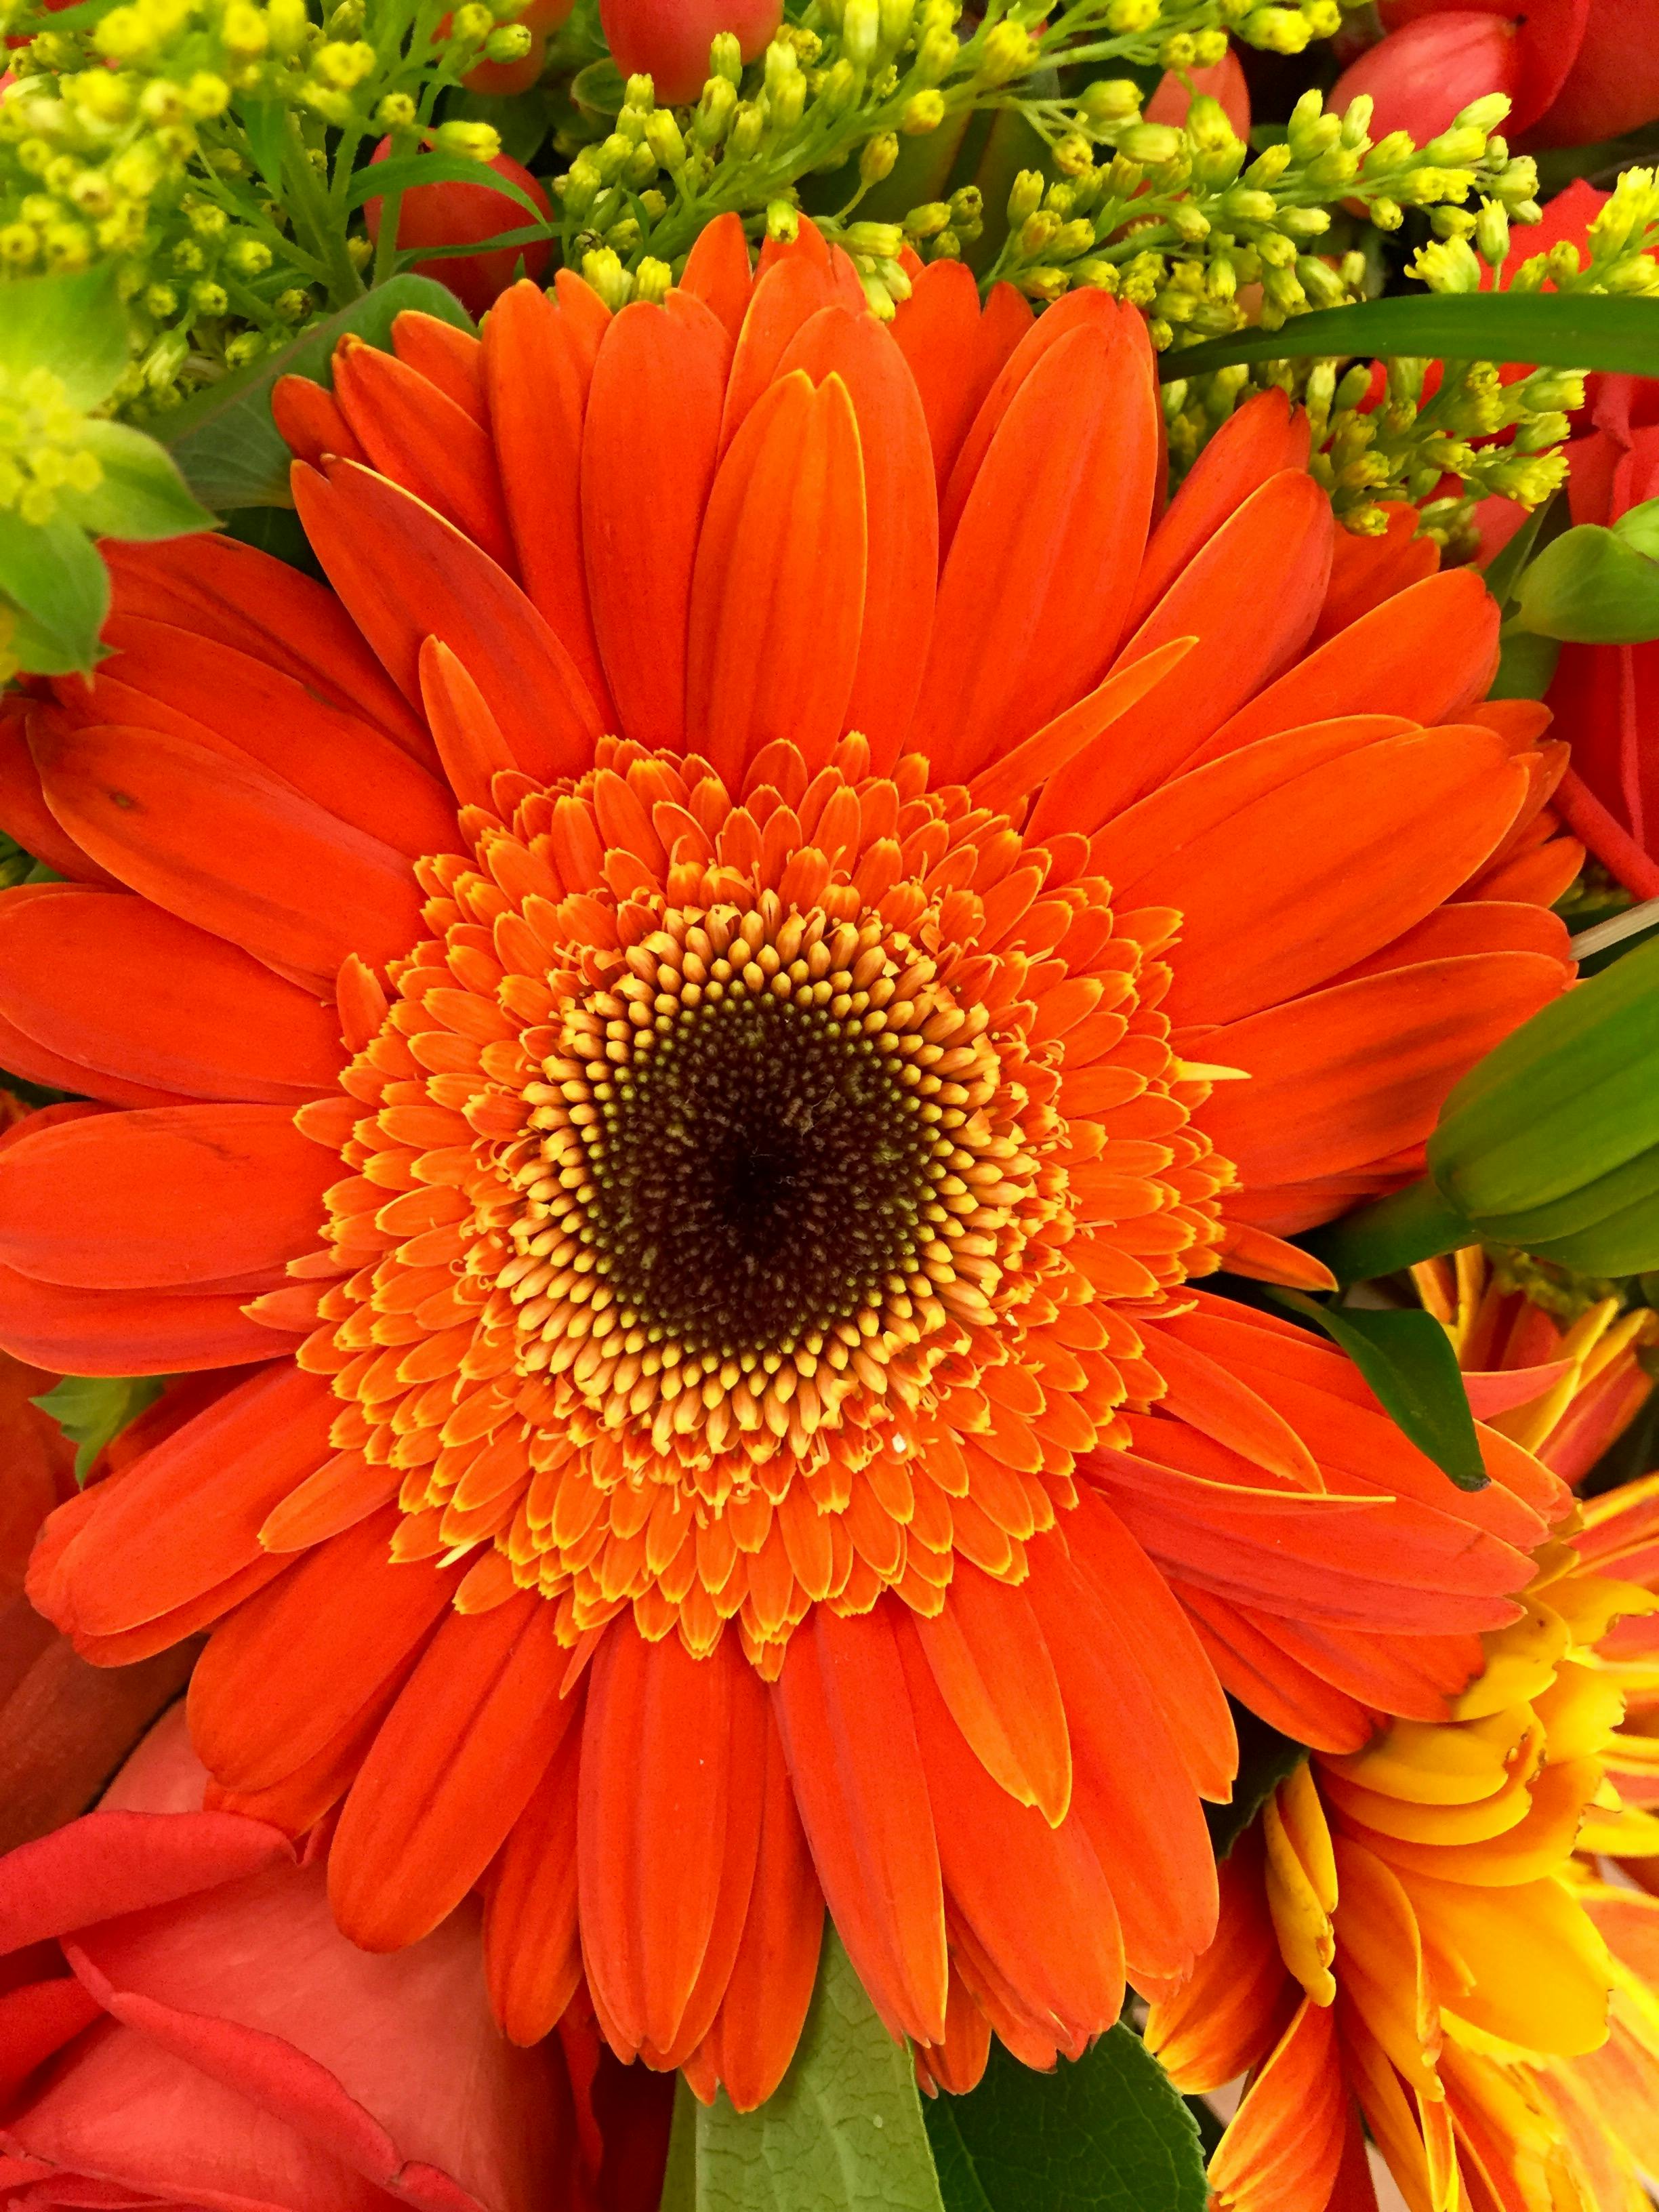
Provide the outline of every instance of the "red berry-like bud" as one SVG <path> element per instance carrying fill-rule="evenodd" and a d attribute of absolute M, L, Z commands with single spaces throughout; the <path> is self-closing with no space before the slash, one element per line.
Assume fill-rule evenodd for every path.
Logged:
<path fill-rule="evenodd" d="M 601 25 L 616 64 L 623 76 L 649 73 L 659 103 L 672 105 L 696 100 L 709 73 L 709 49 L 715 34 L 726 31 L 736 34 L 744 61 L 755 60 L 769 43 L 782 19 L 782 0 L 599 0 Z"/>
<path fill-rule="evenodd" d="M 398 247 L 418 249 L 483 242 L 500 234 L 526 227 L 533 218 L 516 200 L 486 183 L 434 183 L 407 190 L 402 194 L 398 226 Z M 415 272 L 445 284 L 475 317 L 482 314 L 514 280 L 521 259 L 525 275 L 539 280 L 549 263 L 550 242 L 543 240 L 477 254 L 441 258 L 414 263 Z M 504 155 L 480 168 L 481 176 L 489 170 L 527 193 L 545 218 L 551 220 L 550 203 L 543 189 L 519 163 Z M 365 203 L 365 215 L 370 238 L 379 241 L 383 203 L 377 197 Z M 392 141 L 386 137 L 371 157 L 377 163 L 387 158 Z"/>
<path fill-rule="evenodd" d="M 1461 110 L 1492 92 L 1515 97 L 1520 74 L 1516 23 L 1506 17 L 1465 10 L 1449 10 L 1419 17 L 1394 32 L 1361 56 L 1340 78 L 1328 100 L 1332 112 L 1344 112 L 1355 97 L 1369 94 L 1375 104 L 1370 135 L 1374 140 L 1403 129 L 1420 145 L 1447 130 Z"/>

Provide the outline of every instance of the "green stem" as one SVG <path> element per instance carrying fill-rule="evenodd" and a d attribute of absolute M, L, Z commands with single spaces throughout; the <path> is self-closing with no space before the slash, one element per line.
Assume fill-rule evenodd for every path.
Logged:
<path fill-rule="evenodd" d="M 362 295 L 365 287 L 347 252 L 343 229 L 335 225 L 326 189 L 312 163 L 297 115 L 291 109 L 286 117 L 287 143 L 284 149 L 283 172 L 289 191 L 289 219 L 303 225 L 323 270 L 331 306 L 344 306 Z"/>

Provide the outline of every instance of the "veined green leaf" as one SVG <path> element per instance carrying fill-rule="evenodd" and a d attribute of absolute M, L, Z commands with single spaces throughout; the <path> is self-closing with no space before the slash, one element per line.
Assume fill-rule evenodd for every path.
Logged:
<path fill-rule="evenodd" d="M 470 331 L 471 321 L 453 293 L 433 280 L 405 274 L 376 288 L 279 352 L 198 396 L 167 417 L 163 439 L 196 498 L 221 514 L 245 506 L 292 506 L 289 481 L 290 455 L 270 416 L 270 392 L 279 377 L 296 373 L 327 385 L 334 348 L 349 332 L 385 350 L 397 315 L 415 309 Z"/>
<path fill-rule="evenodd" d="M 1374 358 L 1397 356 L 1516 362 L 1651 375 L 1659 359 L 1659 300 L 1581 295 L 1507 293 L 1391 297 L 1291 317 L 1279 331 L 1245 330 L 1189 348 L 1170 349 L 1158 359 L 1161 381 L 1188 377 L 1252 361 L 1325 356 Z"/>
<path fill-rule="evenodd" d="M 848 2212 L 879 2206 L 890 2212 L 944 2212 L 909 2054 L 888 2037 L 834 1932 L 827 1931 L 819 1978 L 797 2054 L 777 2092 L 757 2112 L 739 2116 L 721 2091 L 712 2107 L 702 2107 L 681 2083 L 660 2212 Z"/>
<path fill-rule="evenodd" d="M 75 1469 L 76 1481 L 83 1484 L 100 1450 L 161 1395 L 165 1376 L 98 1377 L 66 1376 L 44 1395 L 29 1401 L 52 1417 L 68 1440 L 77 1446 Z"/>
<path fill-rule="evenodd" d="M 86 424 L 84 442 L 103 466 L 104 480 L 92 493 L 58 495 L 63 511 L 93 535 L 134 543 L 165 539 L 216 527 L 216 518 L 192 496 L 173 460 L 155 439 L 128 426 L 94 419 Z"/>
<path fill-rule="evenodd" d="M 1379 1311 L 1351 1308 L 1335 1309 L 1295 1291 L 1275 1289 L 1275 1301 L 1315 1321 L 1351 1358 L 1384 1408 L 1408 1438 L 1463 1491 L 1479 1491 L 1488 1483 L 1461 1371 L 1446 1332 L 1432 1316 L 1420 1310 Z"/>
<path fill-rule="evenodd" d="M 15 629 L 10 643 L 26 667 L 42 673 L 89 672 L 96 657 L 98 635 L 108 611 L 110 585 L 103 561 L 79 524 L 61 514 L 42 526 L 26 523 L 12 512 L 0 512 L 0 589 L 27 620 Z M 55 665 L 38 666 L 27 650 L 32 641 L 42 647 Z"/>
<path fill-rule="evenodd" d="M 16 376 L 43 367 L 62 380 L 69 405 L 78 410 L 89 409 L 106 399 L 128 366 L 128 319 L 117 293 L 117 264 L 107 261 L 76 274 L 9 280 L 5 286 L 3 314 L 0 314 L 0 365 Z"/>
<path fill-rule="evenodd" d="M 423 153 L 366 164 L 353 175 L 347 196 L 348 205 L 354 209 L 369 199 L 433 185 L 450 183 L 479 186 L 514 200 L 539 221 L 544 221 L 541 210 L 523 187 L 496 172 L 489 165 L 467 156 Z"/>
<path fill-rule="evenodd" d="M 1119 2024 L 1075 2063 L 1061 2060 L 1054 2074 L 1034 2073 L 994 2044 L 981 2086 L 965 2097 L 939 2096 L 926 2107 L 927 2129 L 934 2149 L 945 2212 L 1203 2212 L 1207 2195 L 1201 2146 L 1194 2118 L 1157 2061 L 1129 2028 Z"/>
<path fill-rule="evenodd" d="M 273 193 L 280 194 L 283 179 L 283 151 L 286 137 L 285 108 L 278 100 L 240 100 L 235 109 L 245 131 L 258 173 Z"/>

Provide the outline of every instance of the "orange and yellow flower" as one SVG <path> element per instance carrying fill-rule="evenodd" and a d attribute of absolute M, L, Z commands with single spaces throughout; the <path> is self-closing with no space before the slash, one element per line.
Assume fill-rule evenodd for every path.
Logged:
<path fill-rule="evenodd" d="M 1223 1867 L 1220 1932 L 1193 1976 L 1152 2006 L 1147 2036 L 1183 2089 L 1209 2091 L 1249 2072 L 1246 2095 L 1210 2167 L 1217 2212 L 1353 2212 L 1371 2204 L 1361 2119 L 1413 2212 L 1627 2212 L 1648 2202 L 1639 2179 L 1653 2136 L 1650 2094 L 1659 2076 L 1659 1901 L 1609 1883 L 1601 1860 L 1659 1854 L 1659 1826 L 1642 1802 L 1653 1775 L 1640 1710 L 1659 1703 L 1659 1476 L 1587 1503 L 1540 1552 L 1522 1620 L 1485 1638 L 1485 1668 L 1442 1722 L 1395 1721 L 1357 1753 L 1313 1756 L 1278 1786 Z M 1652 1329 L 1644 1310 L 1616 1321 L 1611 1299 L 1565 1330 L 1498 1283 L 1484 1255 L 1473 1250 L 1418 1274 L 1420 1287 L 1473 1369 L 1470 1395 L 1550 1460 L 1611 1442 L 1649 1387 L 1632 1348 Z"/>
<path fill-rule="evenodd" d="M 222 538 L 118 552 L 110 659 L 10 720 L 0 774 L 5 824 L 67 879 L 0 900 L 0 1058 L 87 1095 L 0 1152 L 0 1341 L 78 1371 L 258 1369 L 52 1520 L 33 1566 L 38 1604 L 111 1662 L 210 1627 L 190 1710 L 216 1802 L 327 1834 L 335 1911 L 371 1948 L 413 1942 L 484 1882 L 490 1987 L 510 2034 L 539 2037 L 583 1985 L 614 2048 L 757 2102 L 794 2047 L 828 1906 L 882 2015 L 951 2087 L 975 2079 L 992 2029 L 1033 2063 L 1079 2050 L 1117 2015 L 1124 1975 L 1179 1976 L 1211 1938 L 1217 1893 L 1200 1798 L 1227 1796 L 1236 1753 L 1222 1686 L 1333 1752 L 1357 1751 L 1380 1707 L 1439 1718 L 1506 1622 L 1567 1491 L 1522 1449 L 1487 1431 L 1488 1490 L 1464 1498 L 1390 1425 L 1347 1362 L 1299 1330 L 1192 1286 L 1217 1267 L 1317 1284 L 1285 1236 L 1410 1178 L 1449 1085 L 1571 975 L 1553 899 L 1577 865 L 1546 805 L 1561 758 L 1529 704 L 1486 704 L 1498 617 L 1474 575 L 1428 575 L 1317 643 L 1334 538 L 1301 419 L 1274 393 L 1241 410 L 1161 516 L 1159 408 L 1142 319 L 1099 294 L 1031 312 L 941 264 L 886 331 L 867 313 L 852 266 L 810 232 L 752 271 L 737 225 L 707 231 L 667 301 L 609 313 L 576 279 L 507 292 L 477 340 L 406 315 L 391 354 L 343 346 L 331 392 L 290 381 L 278 395 L 301 514 L 328 586 Z"/>

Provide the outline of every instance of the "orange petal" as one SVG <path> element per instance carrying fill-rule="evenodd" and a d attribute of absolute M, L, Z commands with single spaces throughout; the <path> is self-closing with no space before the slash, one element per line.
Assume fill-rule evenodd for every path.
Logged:
<path fill-rule="evenodd" d="M 398 356 L 348 339 L 337 349 L 333 360 L 334 396 L 362 450 L 359 458 L 436 510 L 510 573 L 516 573 L 516 561 L 491 438 L 473 416 Z"/>
<path fill-rule="evenodd" d="M 1012 284 L 995 285 L 982 309 L 973 273 L 959 262 L 940 261 L 928 264 L 914 281 L 909 298 L 898 305 L 890 330 L 915 377 L 927 420 L 938 487 L 942 495 L 969 428 L 995 380 L 1033 322 L 1033 309 Z"/>
<path fill-rule="evenodd" d="M 765 1743 L 760 1838 L 747 1915 L 721 2008 L 705 2045 L 707 2055 L 737 2110 L 746 2112 L 762 2105 L 778 2086 L 797 2046 L 817 1975 L 823 1921 L 823 1905 L 775 1723 L 769 1723 Z"/>
<path fill-rule="evenodd" d="M 354 464 L 333 465 L 326 480 L 295 465 L 295 499 L 310 539 L 337 592 L 408 698 L 419 698 L 418 654 L 425 635 L 436 634 L 463 659 L 489 702 L 520 768 L 540 779 L 574 771 L 587 763 L 603 723 L 594 697 L 552 629 L 510 577 L 459 532 L 399 488 Z"/>
<path fill-rule="evenodd" d="M 998 1583 L 967 1562 L 957 1560 L 944 1611 L 933 1619 L 900 1617 L 926 1658 L 945 1705 L 975 1755 L 1000 1788 L 1024 1805 L 1038 1807 L 1052 1826 L 1063 1820 L 1071 1797 L 1072 1764 L 1065 1710 L 1052 1659 L 1029 1601 L 1018 1589 Z"/>
<path fill-rule="evenodd" d="M 483 347 L 479 338 L 438 318 L 414 310 L 404 310 L 394 319 L 391 333 L 396 356 L 438 387 L 481 425 L 488 425 Z"/>
<path fill-rule="evenodd" d="M 113 612 L 168 623 L 260 659 L 305 684 L 329 704 L 358 714 L 384 729 L 417 759 L 431 758 L 427 734 L 335 595 L 322 584 L 285 562 L 218 532 L 134 546 L 110 543 L 106 556 L 113 585 Z"/>
<path fill-rule="evenodd" d="M 593 623 L 623 733 L 642 744 L 683 750 L 687 744 L 686 674 L 693 565 L 717 458 L 720 422 L 732 348 L 716 315 L 700 302 L 672 295 L 665 308 L 635 302 L 616 317 L 595 366 L 581 454 L 582 526 Z M 653 396 L 673 392 L 672 408 L 663 408 Z"/>
<path fill-rule="evenodd" d="M 41 705 L 15 693 L 0 696 L 0 825 L 26 850 L 57 872 L 76 882 L 116 887 L 116 879 L 83 853 L 53 816 L 46 804 L 27 735 L 31 722 L 45 710 Z"/>
<path fill-rule="evenodd" d="M 1374 609 L 1302 659 L 1234 714 L 1197 752 L 1193 765 L 1282 729 L 1358 712 L 1390 712 L 1425 725 L 1450 720 L 1484 694 L 1496 662 L 1498 610 L 1475 571 L 1462 568 L 1425 579 Z"/>
<path fill-rule="evenodd" d="M 1080 326 L 1046 349 L 1016 392 L 974 477 L 941 576 L 933 641 L 913 742 L 933 761 L 936 776 L 968 777 L 1101 683 L 1114 654 L 1151 513 L 1158 415 L 1139 318 Z"/>
<path fill-rule="evenodd" d="M 884 1600 L 870 1615 L 842 1617 L 819 1604 L 792 1637 L 774 1696 L 799 1811 L 830 1911 L 872 2002 L 890 2028 L 932 2044 L 942 2037 L 947 1991 L 947 1957 L 939 1853 L 908 1689 Z"/>
<path fill-rule="evenodd" d="M 271 413 L 276 429 L 295 456 L 314 465 L 331 456 L 365 461 L 368 457 L 330 390 L 304 376 L 293 374 L 278 378 L 271 392 Z"/>
<path fill-rule="evenodd" d="M 837 306 L 819 311 L 795 334 L 779 363 L 779 375 L 802 369 L 817 384 L 836 374 L 847 386 L 857 422 L 864 469 L 867 538 L 866 606 L 876 618 L 868 622 L 845 722 L 870 740 L 874 772 L 888 772 L 903 745 L 915 705 L 933 623 L 938 562 L 937 507 L 927 422 L 913 378 L 889 335 L 870 315 Z"/>
<path fill-rule="evenodd" d="M 1200 646 L 1164 685 L 1115 730 L 1110 745 L 1084 757 L 1049 784 L 1032 823 L 1092 830 L 1184 766 L 1195 765 L 1204 738 L 1302 649 L 1326 587 L 1334 525 L 1327 495 L 1308 474 L 1285 470 L 1259 488 L 1200 550 L 1121 650 L 1122 665 L 1176 636 L 1195 635 Z M 1237 588 L 1241 575 L 1256 580 L 1249 592 Z M 1321 718 L 1311 712 L 1294 718 L 1298 724 Z"/>
<path fill-rule="evenodd" d="M 1287 2206 L 1327 2207 L 1342 2160 L 1349 2128 L 1349 2096 L 1337 2050 L 1333 2012 L 1304 1997 L 1289 2029 L 1251 2084 L 1210 2166 L 1210 2188 L 1217 2212 L 1283 2212 Z"/>
<path fill-rule="evenodd" d="M 102 1115 L 39 1131 L 0 1153 L 0 1261 L 45 1280 L 91 1288 L 124 1289 L 207 1284 L 276 1267 L 316 1245 L 327 1184 L 338 1175 L 338 1162 L 301 1135 L 283 1107 L 215 1103 Z"/>
<path fill-rule="evenodd" d="M 1400 734 L 1326 761 L 1239 808 L 1229 821 L 1199 833 L 1136 879 L 1136 903 L 1177 906 L 1183 915 L 1179 964 L 1164 1009 L 1176 1023 L 1228 1022 L 1319 983 L 1390 941 L 1441 902 L 1503 836 L 1525 789 L 1525 775 L 1491 732 L 1470 726 Z M 1413 856 L 1408 871 L 1394 864 L 1402 850 Z M 1239 853 L 1250 854 L 1249 869 L 1240 873 Z"/>
<path fill-rule="evenodd" d="M 329 1897 L 340 1929 L 367 1950 L 392 1950 L 417 1941 L 441 1922 L 477 1880 L 523 1810 L 573 1715 L 558 1693 L 567 1660 L 556 1636 L 556 1608 L 528 1591 L 481 1615 L 448 1614 L 427 1647 L 374 1741 L 343 1806 L 329 1851 Z"/>
<path fill-rule="evenodd" d="M 581 1730 L 569 1723 L 580 1715 L 581 1698 L 573 1696 L 559 1742 L 544 1776 L 514 1825 L 489 1875 L 485 1922 L 485 1960 L 492 2008 L 510 2040 L 529 2046 L 550 2033 L 580 1984 L 583 1965 L 578 1931 L 577 1844 L 578 1765 Z"/>
<path fill-rule="evenodd" d="M 678 289 L 710 308 L 735 343 L 751 297 L 752 275 L 748 246 L 739 215 L 729 210 L 703 226 L 687 257 Z"/>
<path fill-rule="evenodd" d="M 1312 641 L 1320 645 L 1382 604 L 1440 570 L 1442 551 L 1433 538 L 1419 533 L 1419 512 L 1407 502 L 1382 502 L 1388 526 L 1380 536 L 1363 537 L 1345 529 L 1337 534 L 1329 590 Z"/>
<path fill-rule="evenodd" d="M 297 1561 L 289 1561 L 281 1581 L 241 1609 L 216 1633 L 193 1673 L 189 1703 L 191 1736 L 197 1750 L 218 1782 L 242 1790 L 267 1789 L 295 1772 L 343 1731 L 425 1643 L 448 1604 L 464 1569 L 393 1565 L 388 1542 L 404 1516 L 388 1505 Z"/>
<path fill-rule="evenodd" d="M 560 642 L 600 722 L 610 725 L 602 667 L 593 637 L 582 550 L 580 485 L 583 420 L 594 362 L 611 318 L 592 289 L 578 280 L 557 285 L 556 300 L 523 279 L 500 296 L 486 320 L 483 350 L 491 428 L 524 590 Z"/>
<path fill-rule="evenodd" d="M 1219 528 L 1257 489 L 1279 471 L 1305 470 L 1311 446 L 1310 429 L 1305 412 L 1293 408 L 1285 393 L 1275 389 L 1256 394 L 1229 418 L 1206 446 L 1149 542 L 1127 620 L 1138 623 Z"/>
<path fill-rule="evenodd" d="M 328 1430 L 336 1406 L 325 1379 L 307 1376 L 284 1360 L 240 1384 L 99 1490 L 99 1506 L 71 1543 L 58 1571 L 76 1628 L 93 1636 L 110 1636 L 140 1626 L 192 1600 L 263 1558 L 258 1529 L 273 1504 L 328 1453 Z"/>
<path fill-rule="evenodd" d="M 738 333 L 723 412 L 719 448 L 723 458 L 757 400 L 776 379 L 783 354 L 801 326 L 823 307 L 839 303 L 858 316 L 868 314 L 867 304 L 850 261 L 842 250 L 823 251 L 824 242 L 814 226 L 811 234 L 805 230 L 792 247 L 769 258 L 763 254 L 749 307 Z"/>
<path fill-rule="evenodd" d="M 815 391 L 806 375 L 795 374 L 771 386 L 751 410 L 721 464 L 708 501 L 692 581 L 686 720 L 720 775 L 735 790 L 748 763 L 769 741 L 787 738 L 812 769 L 822 764 L 845 727 L 845 713 L 859 660 L 864 617 L 866 556 L 864 483 L 858 428 L 847 388 L 835 375 Z"/>
<path fill-rule="evenodd" d="M 1298 998 L 1206 1035 L 1203 1049 L 1225 1066 L 1243 1068 L 1250 1080 L 1218 1084 L 1198 1117 L 1207 1136 L 1235 1164 L 1251 1190 L 1347 1172 L 1425 1139 L 1451 1085 L 1487 1050 L 1568 986 L 1572 971 L 1559 960 L 1526 951 L 1428 961 Z"/>
<path fill-rule="evenodd" d="M 706 1661 L 692 1658 L 677 1635 L 648 1644 L 626 1614 L 609 1629 L 590 1669 L 580 1765 L 578 1856 L 584 1956 L 588 1977 L 616 2032 L 631 2049 L 647 2042 L 665 2049 L 674 2041 L 709 1940 L 720 1888 L 727 1833 L 735 1668 L 747 1664 L 729 1635 Z"/>
<path fill-rule="evenodd" d="M 264 770 L 155 732 L 96 727 L 46 733 L 39 742 L 43 784 L 55 814 L 83 845 L 153 902 L 283 969 L 329 977 L 353 951 L 380 963 L 407 951 L 419 932 L 421 900 L 408 860 L 388 846 L 339 820 Z"/>
<path fill-rule="evenodd" d="M 92 1290 L 50 1285 L 0 1267 L 0 1343 L 14 1355 L 57 1372 L 86 1376 L 165 1375 L 228 1367 L 270 1358 L 283 1347 L 283 1335 L 246 1316 L 246 1291 Z"/>
<path fill-rule="evenodd" d="M 0 895 L 0 1013 L 60 1054 L 189 1096 L 294 1104 L 332 1085 L 343 1060 L 334 1014 L 246 954 L 136 896 L 64 885 L 25 885 Z"/>

